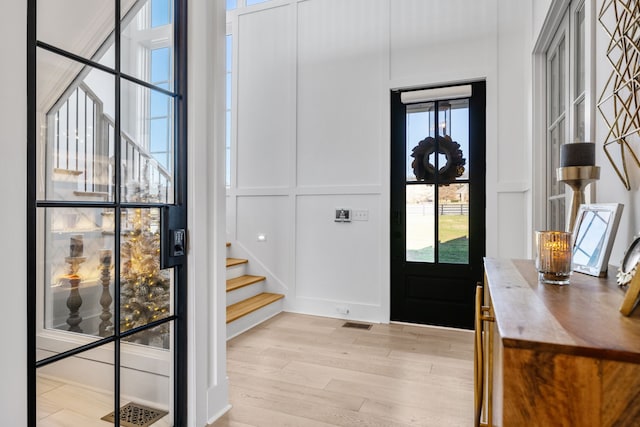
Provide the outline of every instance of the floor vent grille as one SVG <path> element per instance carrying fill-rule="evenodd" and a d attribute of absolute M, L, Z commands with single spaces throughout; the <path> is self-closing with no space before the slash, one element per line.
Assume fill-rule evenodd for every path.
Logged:
<path fill-rule="evenodd" d="M 372 326 L 371 324 L 358 323 L 352 322 L 345 322 L 342 327 L 348 328 L 361 329 L 366 330 L 370 330 Z"/>
<path fill-rule="evenodd" d="M 131 402 L 120 408 L 120 425 L 123 427 L 146 427 L 151 425 L 165 416 L 168 412 Z M 110 413 L 100 419 L 110 422 L 114 422 L 114 412 Z"/>

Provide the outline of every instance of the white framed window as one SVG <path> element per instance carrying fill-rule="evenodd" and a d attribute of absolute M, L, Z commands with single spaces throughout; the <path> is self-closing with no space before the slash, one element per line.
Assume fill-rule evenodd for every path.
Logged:
<path fill-rule="evenodd" d="M 536 227 L 542 229 L 566 230 L 566 213 L 571 195 L 566 185 L 556 180 L 556 170 L 560 165 L 560 146 L 565 143 L 582 142 L 591 142 L 594 134 L 594 111 L 592 73 L 590 63 L 592 56 L 590 52 L 593 45 L 592 29 L 594 13 L 592 2 L 563 0 L 552 4 L 534 52 L 534 152 L 538 159 L 534 163 L 534 178 L 537 188 L 534 197 L 539 207 L 534 214 Z"/>

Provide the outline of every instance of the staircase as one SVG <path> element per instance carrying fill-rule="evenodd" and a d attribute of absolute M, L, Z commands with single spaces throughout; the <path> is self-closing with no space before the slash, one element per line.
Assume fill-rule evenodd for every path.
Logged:
<path fill-rule="evenodd" d="M 266 277 L 247 274 L 249 268 L 248 260 L 228 257 L 226 261 L 227 273 L 226 287 L 227 303 L 226 315 L 227 331 L 227 340 L 234 337 L 283 311 L 283 294 L 266 292 Z M 227 249 L 231 245 L 227 243 Z"/>

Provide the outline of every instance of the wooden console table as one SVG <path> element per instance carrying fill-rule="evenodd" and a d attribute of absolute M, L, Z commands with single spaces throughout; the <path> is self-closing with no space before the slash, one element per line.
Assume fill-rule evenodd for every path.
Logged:
<path fill-rule="evenodd" d="M 478 289 L 476 300 L 476 425 L 485 426 L 640 426 L 640 308 L 627 318 L 618 311 L 626 291 L 617 286 L 614 276 L 615 268 L 609 270 L 609 278 L 597 278 L 573 272 L 570 285 L 562 286 L 539 284 L 532 260 L 500 260 L 486 258 L 485 263 L 485 286 Z"/>

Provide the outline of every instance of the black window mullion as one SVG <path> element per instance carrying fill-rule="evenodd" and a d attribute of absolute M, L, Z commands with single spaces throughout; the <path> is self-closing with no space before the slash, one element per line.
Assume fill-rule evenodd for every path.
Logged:
<path fill-rule="evenodd" d="M 435 113 L 434 128 L 435 132 L 434 155 L 434 231 L 434 263 L 439 265 L 439 213 L 440 209 L 439 190 L 440 179 L 439 168 L 439 148 L 440 126 L 439 118 L 440 106 L 439 101 L 436 100 L 434 105 Z"/>
<path fill-rule="evenodd" d="M 120 205 L 121 201 L 121 151 L 121 65 L 121 0 L 115 0 L 114 33 L 115 55 L 115 76 L 114 147 L 114 172 L 115 176 L 114 191 L 115 213 L 114 224 L 115 228 L 114 239 L 114 294 L 113 298 L 114 310 L 114 377 L 114 423 L 116 427 L 120 426 L 120 388 L 121 384 L 120 375 L 121 366 L 120 317 L 120 293 L 121 255 L 120 251 L 121 241 L 121 216 L 122 210 Z"/>

